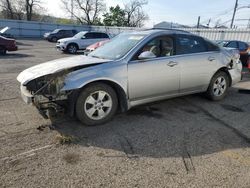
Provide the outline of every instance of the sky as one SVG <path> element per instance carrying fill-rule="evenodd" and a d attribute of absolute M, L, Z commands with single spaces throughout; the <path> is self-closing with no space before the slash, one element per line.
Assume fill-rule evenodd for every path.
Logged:
<path fill-rule="evenodd" d="M 153 25 L 163 21 L 178 23 L 188 25 L 195 25 L 197 22 L 199 16 L 201 16 L 201 23 L 205 25 L 207 24 L 209 19 L 211 18 L 211 25 L 215 24 L 218 20 L 221 24 L 231 19 L 235 2 L 235 0 L 179 0 L 148 0 L 148 4 L 144 7 L 144 11 L 148 14 L 150 19 L 145 23 L 145 27 L 152 27 Z M 44 5 L 47 9 L 49 15 L 60 17 L 65 17 L 70 16 L 65 14 L 63 7 L 59 0 L 45 0 Z M 236 15 L 236 19 L 250 19 L 250 8 L 245 8 L 237 11 Z M 115 6 L 118 4 L 123 8 L 124 3 L 129 2 L 129 0 L 104 0 L 106 3 L 106 7 Z M 250 5 L 250 0 L 239 0 L 239 7 L 247 5 Z M 236 24 L 239 27 L 246 25 L 249 21 L 237 21 Z M 225 23 L 229 25 L 229 22 Z"/>

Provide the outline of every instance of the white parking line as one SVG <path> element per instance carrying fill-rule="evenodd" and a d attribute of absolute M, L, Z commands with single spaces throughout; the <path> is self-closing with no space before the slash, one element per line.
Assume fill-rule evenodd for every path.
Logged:
<path fill-rule="evenodd" d="M 19 154 L 14 156 L 7 157 L 0 159 L 0 161 L 12 160 L 15 159 L 15 160 L 23 156 L 30 157 L 30 156 L 34 156 L 35 154 L 34 152 L 42 150 L 49 148 L 52 148 L 50 147 L 54 146 L 54 143 L 53 145 L 49 145 L 42 147 L 30 150 Z"/>

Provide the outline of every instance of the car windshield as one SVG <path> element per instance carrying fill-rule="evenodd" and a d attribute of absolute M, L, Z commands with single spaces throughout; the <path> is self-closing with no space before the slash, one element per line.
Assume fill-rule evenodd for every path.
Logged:
<path fill-rule="evenodd" d="M 124 34 L 120 34 L 111 40 L 103 46 L 90 53 L 89 56 L 94 57 L 105 59 L 109 59 L 114 60 L 122 58 L 125 55 L 137 44 L 147 35 L 128 33 L 122 33 Z"/>
<path fill-rule="evenodd" d="M 75 36 L 74 34 L 74 38 L 76 38 L 80 39 L 84 37 L 84 35 L 88 32 L 81 32 L 77 33 Z"/>
<path fill-rule="evenodd" d="M 228 41 L 217 41 L 217 44 L 221 47 L 225 47 L 228 43 Z"/>
<path fill-rule="evenodd" d="M 6 27 L 1 30 L 0 31 L 1 34 L 5 33 L 8 29 L 9 31 L 9 27 Z"/>
<path fill-rule="evenodd" d="M 52 31 L 52 33 L 58 33 L 59 30 L 60 32 L 60 29 L 54 29 L 56 30 Z"/>

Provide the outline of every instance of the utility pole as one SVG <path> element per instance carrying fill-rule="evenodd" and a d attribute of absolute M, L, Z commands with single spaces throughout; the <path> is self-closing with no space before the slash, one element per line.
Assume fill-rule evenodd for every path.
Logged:
<path fill-rule="evenodd" d="M 207 24 L 207 27 L 209 27 L 211 22 L 211 18 L 210 18 Z"/>
<path fill-rule="evenodd" d="M 236 0 L 234 9 L 233 16 L 231 22 L 230 28 L 233 28 L 234 21 L 236 12 L 238 7 L 238 0 Z"/>
<path fill-rule="evenodd" d="M 197 28 L 199 28 L 200 24 L 200 19 L 201 17 L 200 16 L 198 17 Z"/>

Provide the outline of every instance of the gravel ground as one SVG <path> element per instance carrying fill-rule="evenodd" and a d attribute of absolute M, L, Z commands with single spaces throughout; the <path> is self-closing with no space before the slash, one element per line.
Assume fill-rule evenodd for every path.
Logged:
<path fill-rule="evenodd" d="M 242 82 L 231 88 L 226 99 L 220 102 L 212 102 L 199 95 L 193 95 L 164 101 L 135 108 L 124 114 L 117 115 L 113 121 L 102 126 L 92 127 L 84 127 L 75 119 L 63 117 L 55 123 L 43 119 L 32 106 L 28 106 L 22 102 L 16 77 L 20 71 L 33 65 L 58 58 L 68 56 L 55 50 L 55 44 L 37 40 L 19 40 L 19 51 L 0 57 L 0 167 L 0 187 L 147 187 L 250 187 L 250 94 L 240 94 L 237 89 L 250 89 L 250 74 L 245 74 Z"/>

